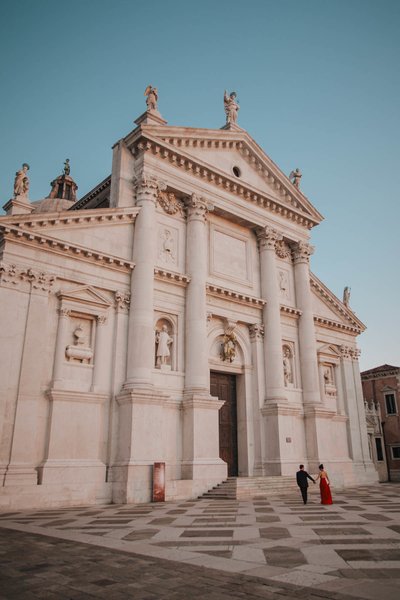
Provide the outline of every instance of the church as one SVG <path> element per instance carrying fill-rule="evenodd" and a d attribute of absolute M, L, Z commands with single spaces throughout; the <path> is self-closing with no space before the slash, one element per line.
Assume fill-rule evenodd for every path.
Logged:
<path fill-rule="evenodd" d="M 15 177 L 13 198 L 6 203 L 0 221 L 0 483 L 0 509 L 109 503 L 140 503 L 152 500 L 154 463 L 163 463 L 166 500 L 195 498 L 227 478 L 293 477 L 301 462 L 314 474 L 323 461 L 336 487 L 370 483 L 378 480 L 369 452 L 356 339 L 365 327 L 349 306 L 348 296 L 341 301 L 310 271 L 310 232 L 323 218 L 301 190 L 301 173 L 297 168 L 288 178 L 239 124 L 236 93 L 224 94 L 225 124 L 220 130 L 169 125 L 159 112 L 157 88 L 147 86 L 145 112 L 135 120 L 135 128 L 113 146 L 112 173 L 79 200 L 68 158 L 62 174 L 52 181 L 48 198 L 29 200 L 29 165 L 24 164 Z"/>

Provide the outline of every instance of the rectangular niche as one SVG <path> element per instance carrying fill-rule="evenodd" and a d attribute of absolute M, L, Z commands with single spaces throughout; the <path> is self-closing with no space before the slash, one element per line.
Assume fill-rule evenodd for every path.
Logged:
<path fill-rule="evenodd" d="M 237 232 L 211 224 L 210 231 L 210 274 L 234 282 L 238 282 L 250 286 L 252 285 L 251 256 L 251 250 L 249 238 Z"/>

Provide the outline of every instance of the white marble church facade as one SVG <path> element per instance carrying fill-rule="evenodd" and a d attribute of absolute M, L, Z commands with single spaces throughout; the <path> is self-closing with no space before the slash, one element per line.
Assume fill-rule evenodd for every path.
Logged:
<path fill-rule="evenodd" d="M 292 183 L 227 111 L 227 125 L 218 130 L 169 126 L 159 115 L 156 104 L 148 103 L 148 110 L 137 120 L 135 129 L 113 146 L 112 174 L 79 201 L 74 201 L 75 184 L 67 171 L 53 182 L 50 198 L 30 203 L 27 189 L 17 190 L 0 220 L 0 395 L 0 508 L 69 505 L 102 502 L 145 502 L 151 499 L 153 462 L 166 462 L 166 499 L 194 497 L 225 479 L 228 473 L 241 476 L 293 475 L 301 462 L 313 473 L 320 462 L 326 463 L 332 481 L 339 486 L 378 480 L 369 456 L 356 338 L 364 327 L 354 313 L 309 272 L 310 232 L 323 218 L 296 185 Z"/>

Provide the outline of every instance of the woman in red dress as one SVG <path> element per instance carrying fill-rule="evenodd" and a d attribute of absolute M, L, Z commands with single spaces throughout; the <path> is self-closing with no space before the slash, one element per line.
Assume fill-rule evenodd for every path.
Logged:
<path fill-rule="evenodd" d="M 321 504 L 328 505 L 334 504 L 333 503 L 330 488 L 330 484 L 329 479 L 327 473 L 324 469 L 323 464 L 319 464 L 319 473 L 316 479 L 320 478 L 320 486 Z"/>

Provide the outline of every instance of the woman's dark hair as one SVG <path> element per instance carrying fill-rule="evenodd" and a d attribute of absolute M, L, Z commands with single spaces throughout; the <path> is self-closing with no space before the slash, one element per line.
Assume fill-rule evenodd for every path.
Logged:
<path fill-rule="evenodd" d="M 323 470 L 324 469 L 324 465 L 322 464 L 320 464 L 319 467 L 320 470 Z"/>

